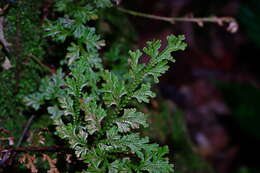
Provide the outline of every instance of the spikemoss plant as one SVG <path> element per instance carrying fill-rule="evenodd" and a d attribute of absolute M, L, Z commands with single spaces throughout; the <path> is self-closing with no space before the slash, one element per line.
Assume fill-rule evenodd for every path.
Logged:
<path fill-rule="evenodd" d="M 150 144 L 148 137 L 141 137 L 137 129 L 148 126 L 146 115 L 142 112 L 138 112 L 134 105 L 137 103 L 148 103 L 151 97 L 155 97 L 155 95 L 151 90 L 151 84 L 159 82 L 159 77 L 169 69 L 168 62 L 174 62 L 171 52 L 185 49 L 186 45 L 183 41 L 185 37 L 181 36 L 176 37 L 172 35 L 167 37 L 168 45 L 161 51 L 161 41 L 150 41 L 143 50 L 129 51 L 129 58 L 128 62 L 127 73 L 121 75 L 111 72 L 112 70 L 104 69 L 100 56 L 99 49 L 104 46 L 104 42 L 95 32 L 95 28 L 87 26 L 87 22 L 98 18 L 99 9 L 111 6 L 110 1 L 105 0 L 79 1 L 76 3 L 70 0 L 62 1 L 58 0 L 56 4 L 57 11 L 64 14 L 64 17 L 58 18 L 55 22 L 50 22 L 46 27 L 47 35 L 59 42 L 72 41 L 68 48 L 67 59 L 68 70 L 60 70 L 50 79 L 44 80 L 39 93 L 32 94 L 25 99 L 28 105 L 32 106 L 37 109 L 44 103 L 44 100 L 52 100 L 53 106 L 48 107 L 48 112 L 51 114 L 56 126 L 56 134 L 69 142 L 70 146 L 75 150 L 77 156 L 85 162 L 86 166 L 84 172 L 98 172 L 102 173 L 107 172 L 111 173 L 136 172 L 165 173 L 173 171 L 173 166 L 165 156 L 169 152 L 167 147 L 160 147 L 156 144 Z M 143 52 L 151 58 L 147 64 L 143 64 L 139 63 L 141 57 Z"/>

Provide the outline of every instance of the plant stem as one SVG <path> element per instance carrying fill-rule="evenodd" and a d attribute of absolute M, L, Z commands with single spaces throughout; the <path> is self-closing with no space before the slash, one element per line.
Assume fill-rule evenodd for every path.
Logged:
<path fill-rule="evenodd" d="M 27 122 L 24 129 L 22 134 L 17 143 L 16 148 L 18 148 L 21 144 L 26 134 L 27 133 L 30 126 L 32 122 L 35 117 L 35 115 L 32 115 Z"/>
<path fill-rule="evenodd" d="M 221 25 L 226 22 L 226 23 L 230 23 L 233 22 L 237 23 L 235 19 L 231 17 L 215 17 L 217 16 L 211 17 L 201 17 L 197 18 L 191 17 L 168 17 L 160 16 L 149 14 L 139 12 L 122 8 L 123 7 L 118 7 L 117 9 L 122 12 L 135 16 L 152 19 L 154 20 L 158 20 L 168 22 L 172 24 L 174 24 L 177 22 L 190 22 L 199 24 L 199 26 L 203 26 L 204 21 L 205 22 L 216 23 L 220 25 Z"/>
<path fill-rule="evenodd" d="M 27 133 L 30 126 L 32 122 L 35 117 L 35 115 L 32 115 L 27 122 L 25 126 L 21 136 L 18 141 L 15 147 L 15 149 L 5 150 L 6 149 L 0 150 L 0 153 L 3 153 L 4 150 L 4 154 L 5 153 L 3 157 L 5 159 L 0 160 L 0 166 L 4 165 L 7 161 L 10 161 L 10 165 L 12 162 L 11 158 L 14 158 L 15 157 L 17 153 L 15 151 L 16 149 L 20 149 L 19 148 L 22 143 L 22 141 L 23 141 L 26 134 Z M 15 152 L 12 152 L 13 151 Z"/>
<path fill-rule="evenodd" d="M 31 54 L 27 56 L 31 58 L 35 61 L 41 66 L 45 69 L 47 69 L 45 70 L 52 74 L 54 72 L 50 69 L 51 68 L 41 62 L 38 58 Z"/>
<path fill-rule="evenodd" d="M 37 152 L 50 152 L 55 151 L 66 150 L 70 150 L 70 149 L 63 146 L 54 145 L 56 146 L 52 146 L 36 147 L 26 147 L 11 149 L 10 150 L 14 152 L 32 152 L 30 151 Z"/>

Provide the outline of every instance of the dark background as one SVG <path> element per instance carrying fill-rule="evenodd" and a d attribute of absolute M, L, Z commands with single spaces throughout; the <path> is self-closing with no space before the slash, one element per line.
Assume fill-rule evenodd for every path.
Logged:
<path fill-rule="evenodd" d="M 256 0 L 243 1 L 235 0 L 151 0 L 133 1 L 129 2 L 125 0 L 120 4 L 126 8 L 141 12 L 163 16 L 191 16 L 191 13 L 194 17 L 223 16 L 229 16 L 233 17 L 238 21 L 239 29 L 236 33 L 231 33 L 226 30 L 228 25 L 218 26 L 217 24 L 205 23 L 202 28 L 195 23 L 178 22 L 173 25 L 162 21 L 153 20 L 132 16 L 130 17 L 138 36 L 138 47 L 143 47 L 146 41 L 156 38 L 164 40 L 168 34 L 184 34 L 188 45 L 186 51 L 177 53 L 174 57 L 178 60 L 162 78 L 159 85 L 160 92 L 163 98 L 171 100 L 174 104 L 174 109 L 178 109 L 182 110 L 188 137 L 191 141 L 196 153 L 217 172 L 222 173 L 238 172 L 244 173 L 259 172 L 260 137 L 259 98 L 260 100 L 259 79 L 259 68 L 258 61 L 259 57 L 260 35 L 260 3 Z M 193 162 L 178 163 L 178 159 L 174 155 L 177 171 L 186 172 L 208 172 L 198 169 L 192 170 L 187 163 Z M 173 148 L 173 155 L 182 152 L 183 148 L 178 146 L 183 144 L 177 144 L 173 141 L 167 143 Z"/>

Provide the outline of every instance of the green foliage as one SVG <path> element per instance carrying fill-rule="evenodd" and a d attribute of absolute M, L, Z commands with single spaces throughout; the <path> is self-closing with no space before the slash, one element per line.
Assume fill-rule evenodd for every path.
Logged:
<path fill-rule="evenodd" d="M 112 7 L 111 0 L 82 0 L 78 1 L 70 0 L 54 0 L 54 11 L 51 15 L 53 20 L 40 21 L 40 9 L 42 4 L 35 0 L 19 1 L 8 12 L 6 32 L 9 40 L 13 45 L 11 48 L 12 56 L 11 62 L 14 68 L 6 71 L 0 76 L 1 82 L 4 81 L 4 85 L 1 89 L 0 107 L 0 112 L 4 115 L 8 113 L 15 116 L 17 112 L 22 115 L 15 119 L 21 121 L 19 125 L 20 131 L 26 120 L 24 114 L 32 111 L 27 108 L 31 107 L 36 110 L 35 114 L 39 115 L 32 128 L 47 127 L 50 123 L 45 111 L 46 106 L 56 128 L 56 135 L 65 140 L 75 150 L 75 154 L 85 163 L 83 172 L 107 172 L 111 173 L 128 172 L 140 172 L 165 173 L 173 171 L 173 166 L 167 158 L 168 148 L 151 143 L 148 137 L 144 137 L 136 131 L 148 127 L 147 115 L 139 111 L 135 105 L 143 103 L 149 103 L 150 99 L 155 97 L 155 93 L 151 91 L 152 85 L 159 82 L 159 77 L 169 69 L 168 63 L 176 61 L 171 55 L 173 51 L 184 50 L 186 46 L 183 35 L 176 37 L 172 35 L 167 37 L 168 44 L 165 48 L 161 48 L 161 41 L 150 41 L 143 50 L 128 51 L 134 38 L 130 27 L 122 30 L 122 25 L 129 26 L 129 21 L 116 10 L 105 8 Z M 41 62 L 46 53 L 42 47 L 46 46 L 43 37 L 42 22 L 44 25 L 45 37 L 51 39 L 68 50 L 58 70 L 51 76 L 46 76 L 39 82 L 44 73 Z M 142 54 L 146 54 L 151 59 L 145 64 L 140 63 Z M 12 131 L 15 127 L 13 121 L 5 121 L 8 128 Z M 102 38 L 108 38 L 107 43 L 112 43 L 108 46 Z M 1 121 L 7 117 L 0 115 Z M 31 58 L 38 59 L 36 64 Z M 23 99 L 27 107 L 21 104 Z M 103 33 L 102 37 L 95 32 Z M 12 108 L 17 105 L 17 111 Z M 118 34 L 114 35 L 114 29 Z M 11 91 L 14 87 L 15 93 Z M 34 144 L 32 141 L 29 145 Z"/>
<path fill-rule="evenodd" d="M 6 69 L 0 68 L 0 80 L 1 84 L 0 91 L 0 126 L 9 130 L 14 134 L 15 142 L 17 141 L 22 132 L 22 129 L 29 116 L 24 113 L 29 110 L 22 102 L 24 95 L 26 95 L 37 90 L 41 77 L 45 72 L 40 65 L 31 58 L 32 56 L 36 57 L 41 61 L 43 56 L 45 53 L 43 46 L 46 44 L 42 38 L 42 31 L 40 17 L 40 5 L 39 1 L 33 0 L 28 0 L 26 1 L 18 1 L 12 5 L 4 16 L 4 35 L 6 40 L 10 43 L 9 50 L 9 60 L 11 65 L 11 69 Z M 1 64 L 6 55 L 1 50 L 0 55 Z"/>
<path fill-rule="evenodd" d="M 95 29 L 84 24 L 91 19 L 95 20 L 98 15 L 98 8 L 110 6 L 109 1 L 91 1 L 85 6 L 83 2 L 77 3 L 72 3 L 72 1 L 57 1 L 56 7 L 59 12 L 65 14 L 63 18 L 60 18 L 53 22 L 50 21 L 46 27 L 47 35 L 51 37 L 56 41 L 64 42 L 67 38 L 71 38 L 71 46 L 68 47 L 67 62 L 70 73 L 64 77 L 64 81 L 56 83 L 43 81 L 46 85 L 51 84 L 44 89 L 51 91 L 47 96 L 43 93 L 47 92 L 42 89 L 41 93 L 37 93 L 27 97 L 27 104 L 36 108 L 50 98 L 52 98 L 54 106 L 48 108 L 49 113 L 52 114 L 56 128 L 57 135 L 67 140 L 76 153 L 87 165 L 85 169 L 86 172 L 139 172 L 164 173 L 173 171 L 172 166 L 164 155 L 168 153 L 168 147 L 160 147 L 156 144 L 151 144 L 147 137 L 143 138 L 134 130 L 148 126 L 145 115 L 134 108 L 133 104 L 137 102 L 141 103 L 144 102 L 148 103 L 150 98 L 156 96 L 151 90 L 151 82 L 159 82 L 158 78 L 169 68 L 168 63 L 170 61 L 174 62 L 171 52 L 182 50 L 186 47 L 183 36 L 176 37 L 172 35 L 167 37 L 168 43 L 167 47 L 159 52 L 161 45 L 160 41 L 154 41 L 148 42 L 148 46 L 142 50 L 151 58 L 147 64 L 140 64 L 139 62 L 142 54 L 140 50 L 132 51 L 128 52 L 130 56 L 126 70 L 123 75 L 108 70 L 104 70 L 98 51 L 104 45 L 104 41 L 95 33 Z M 55 89 L 47 89 L 53 87 L 62 90 L 60 91 L 51 92 Z"/>
<path fill-rule="evenodd" d="M 91 68 L 91 66 L 85 66 L 82 69 L 82 63 L 76 63 L 71 68 L 72 74 L 66 77 L 65 84 L 68 88 L 64 89 L 65 94 L 58 97 L 60 110 L 49 108 L 50 113 L 54 113 L 55 118 L 59 114 L 68 117 L 72 117 L 67 124 L 58 118 L 54 121 L 57 126 L 57 134 L 62 138 L 68 140 L 71 146 L 75 149 L 78 156 L 85 160 L 89 165 L 88 170 L 100 172 L 104 170 L 112 170 L 111 165 L 115 169 L 114 164 L 125 163 L 124 168 L 118 168 L 117 173 L 121 169 L 125 169 L 129 172 L 137 171 L 138 172 L 146 171 L 151 172 L 168 172 L 172 171 L 171 165 L 167 162 L 169 161 L 163 157 L 168 151 L 165 147 L 161 148 L 153 144 L 149 144 L 148 138 L 142 138 L 139 134 L 131 132 L 132 130 L 147 126 L 146 118 L 143 113 L 137 112 L 135 108 L 124 108 L 132 105 L 131 102 L 139 101 L 140 102 L 148 102 L 148 98 L 155 96 L 150 90 L 150 83 L 144 81 L 145 77 L 152 76 L 156 73 L 156 81 L 160 74 L 165 72 L 164 68 L 157 59 L 161 59 L 163 61 L 167 58 L 172 61 L 172 57 L 169 56 L 172 51 L 178 49 L 170 49 L 170 44 L 162 53 L 152 54 L 151 60 L 146 66 L 138 64 L 130 64 L 131 74 L 125 78 L 127 80 L 119 80 L 117 76 L 111 72 L 102 70 L 96 73 L 96 78 L 92 82 L 90 77 L 91 73 L 84 73 L 87 68 Z M 167 40 L 176 40 L 175 44 L 182 40 L 182 37 L 169 36 Z M 99 165 L 93 165 L 92 160 L 96 160 L 102 158 Z M 85 86 L 90 87 L 90 92 L 83 92 Z M 140 57 L 136 58 L 131 52 L 131 58 L 137 61 Z M 100 81 L 102 77 L 103 83 L 98 86 L 96 81 Z M 95 87 L 90 84 L 94 81 Z M 156 71 L 151 67 L 157 67 Z M 95 153 L 95 155 L 91 155 L 88 153 Z M 161 66 L 163 70 L 159 70 Z M 163 63 L 166 67 L 166 62 Z M 139 66 L 142 67 L 141 71 Z M 78 62 L 82 62 L 80 59 Z"/>
<path fill-rule="evenodd" d="M 23 100 L 25 96 L 37 91 L 40 82 L 43 76 L 49 74 L 49 70 L 42 64 L 45 64 L 44 59 L 48 54 L 46 50 L 48 47 L 43 37 L 42 19 L 41 16 L 42 1 L 34 0 L 24 0 L 11 3 L 8 10 L 1 17 L 3 20 L 3 35 L 5 39 L 9 44 L 7 52 L 2 45 L 2 39 L 0 43 L 0 63 L 1 61 L 0 73 L 0 128 L 10 132 L 5 137 L 12 139 L 9 143 L 4 140 L 0 140 L 0 149 L 7 150 L 21 147 L 40 146 L 49 146 L 54 145 L 55 142 L 53 134 L 45 132 L 43 129 L 47 129 L 52 123 L 50 116 L 43 112 L 32 112 L 28 107 L 24 105 Z M 2 152 L 1 151 L 0 158 L 1 165 L 0 172 L 7 172 L 9 171 L 3 170 L 8 163 L 2 158 L 4 157 L 10 160 L 14 160 L 16 164 L 19 157 L 20 159 L 22 154 L 14 154 L 7 155 Z M 20 164 L 12 165 L 13 169 L 11 172 L 23 172 L 24 167 Z M 37 168 L 46 172 L 46 165 L 40 158 L 37 164 Z M 2 60 L 6 59 L 7 57 L 10 62 L 11 68 L 2 68 Z M 38 100 L 30 100 L 30 102 L 35 102 L 34 107 L 39 109 Z M 0 1 L 1 8 L 9 1 Z M 35 117 L 31 123 L 28 123 L 31 116 Z M 48 85 L 41 85 L 40 88 L 46 88 Z M 27 131 L 25 129 L 27 122 L 29 128 Z M 6 134 L 1 131 L 0 133 L 1 137 Z"/>
<path fill-rule="evenodd" d="M 61 70 L 57 70 L 56 74 L 54 74 L 51 78 L 49 77 L 44 78 L 41 82 L 41 84 L 39 88 L 39 92 L 32 94 L 29 95 L 24 97 L 23 101 L 27 103 L 25 105 L 33 107 L 36 111 L 37 110 L 39 109 L 42 104 L 43 106 L 45 100 L 53 100 L 59 96 L 64 94 L 64 90 L 60 90 L 60 86 L 63 86 L 65 82 L 64 83 L 63 76 L 65 75 L 63 75 Z"/>
<path fill-rule="evenodd" d="M 127 73 L 128 63 L 128 57 L 129 57 L 128 53 L 129 49 L 132 49 L 134 44 L 137 40 L 136 35 L 137 35 L 134 28 L 132 27 L 134 26 L 123 13 L 120 12 L 120 11 L 109 8 L 108 9 L 102 10 L 100 14 L 101 18 L 102 19 L 98 21 L 97 28 L 97 32 L 101 34 L 107 40 L 105 41 L 109 43 L 109 47 L 105 47 L 106 51 L 104 53 L 103 57 L 103 62 L 104 66 L 109 66 L 112 72 L 118 74 L 118 76 L 123 76 L 123 74 Z M 121 27 L 123 26 L 128 26 L 126 27 Z"/>
<path fill-rule="evenodd" d="M 137 112 L 136 113 L 136 109 L 124 109 L 124 113 L 123 116 L 120 117 L 113 121 L 117 126 L 118 127 L 118 131 L 123 133 L 124 132 L 128 132 L 132 130 L 130 129 L 138 129 L 140 126 L 141 124 L 143 127 L 147 127 L 148 125 L 146 121 L 146 118 L 143 113 Z"/>

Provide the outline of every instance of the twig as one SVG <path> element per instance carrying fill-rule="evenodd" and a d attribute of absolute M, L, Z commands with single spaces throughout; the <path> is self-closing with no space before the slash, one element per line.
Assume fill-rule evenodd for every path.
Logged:
<path fill-rule="evenodd" d="M 31 54 L 27 56 L 31 58 L 35 61 L 47 71 L 52 74 L 53 72 L 50 67 L 49 67 L 41 62 L 38 58 Z"/>
<path fill-rule="evenodd" d="M 70 150 L 70 149 L 63 146 L 53 145 L 55 146 L 51 146 L 37 147 L 23 147 L 19 148 L 9 149 L 9 151 L 18 152 L 33 152 L 31 151 L 36 152 L 50 152 L 55 151 L 66 150 Z"/>
<path fill-rule="evenodd" d="M 32 115 L 27 122 L 22 133 L 22 134 L 17 143 L 15 149 L 5 149 L 0 151 L 3 153 L 4 153 L 3 156 L 4 157 L 0 159 L 0 166 L 3 165 L 5 165 L 9 160 L 10 164 L 12 163 L 12 159 L 10 158 L 14 158 L 16 155 L 18 153 L 14 151 L 22 144 L 22 140 L 23 141 L 26 134 L 27 133 L 30 126 L 32 122 L 35 117 L 35 115 Z"/>
<path fill-rule="evenodd" d="M 196 23 L 200 26 L 202 27 L 206 22 L 209 23 L 215 23 L 221 26 L 225 23 L 228 23 L 229 25 L 227 29 L 229 32 L 233 33 L 237 32 L 238 28 L 238 26 L 237 22 L 234 18 L 230 17 L 215 17 L 217 16 L 209 17 L 200 17 L 196 18 L 192 17 L 168 17 L 160 16 L 149 14 L 139 12 L 127 9 L 120 7 L 116 8 L 120 11 L 131 15 L 145 18 L 167 22 L 171 24 L 175 24 L 177 22 L 189 22 Z"/>
<path fill-rule="evenodd" d="M 22 134 L 17 143 L 16 148 L 18 148 L 21 144 L 26 134 L 27 133 L 30 126 L 32 122 L 35 117 L 35 115 L 32 115 L 27 122 L 24 129 Z"/>

